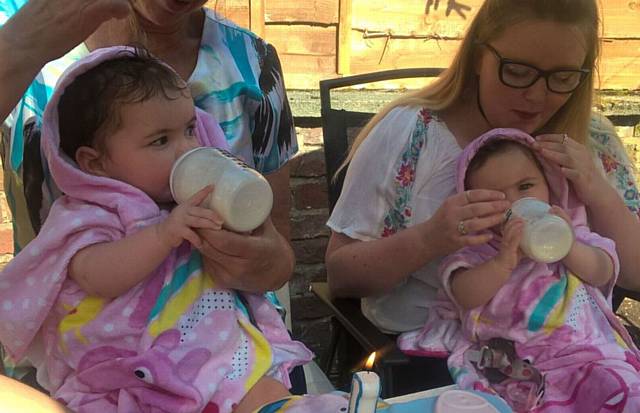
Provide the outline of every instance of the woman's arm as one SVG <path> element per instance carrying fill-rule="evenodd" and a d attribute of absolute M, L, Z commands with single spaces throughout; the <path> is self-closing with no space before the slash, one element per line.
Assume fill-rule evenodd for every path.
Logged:
<path fill-rule="evenodd" d="M 598 190 L 600 196 L 594 198 L 587 206 L 590 225 L 596 233 L 615 241 L 616 249 L 620 262 L 620 272 L 617 283 L 622 287 L 640 292 L 640 223 L 637 218 L 627 207 L 617 191 L 606 182 Z"/>
<path fill-rule="evenodd" d="M 472 190 L 449 197 L 429 220 L 403 230 L 384 238 L 368 241 L 358 241 L 334 232 L 331 237 L 326 254 L 327 276 L 332 293 L 338 296 L 350 296 L 361 297 L 389 292 L 398 285 L 411 274 L 435 258 L 441 257 L 467 245 L 478 245 L 488 242 L 493 236 L 485 230 L 501 223 L 504 217 L 504 212 L 509 205 L 501 192 L 485 190 Z M 466 233 L 459 232 L 459 224 L 463 220 Z"/>
<path fill-rule="evenodd" d="M 80 43 L 104 22 L 112 18 L 123 18 L 129 14 L 130 6 L 128 0 L 30 0 L 0 28 L 0 101 L 0 120 L 4 120 L 15 106 L 28 86 L 46 63 L 59 57 Z"/>
<path fill-rule="evenodd" d="M 421 235 L 418 226 L 414 226 L 389 237 L 368 241 L 361 241 L 350 238 L 340 233 L 332 232 L 327 249 L 325 259 L 327 271 L 327 277 L 331 293 L 336 296 L 357 297 L 365 297 L 389 292 L 395 287 L 404 281 L 408 275 L 417 270 L 433 259 L 437 257 L 436 243 L 425 241 Z"/>

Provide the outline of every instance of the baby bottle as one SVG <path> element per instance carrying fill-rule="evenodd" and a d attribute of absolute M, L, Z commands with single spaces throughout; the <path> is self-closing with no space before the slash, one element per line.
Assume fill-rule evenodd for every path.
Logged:
<path fill-rule="evenodd" d="M 207 147 L 198 147 L 185 153 L 174 162 L 170 177 L 170 186 L 171 192 L 176 202 L 180 203 L 184 202 L 207 185 L 214 185 L 214 191 L 203 201 L 202 206 L 212 209 L 218 213 L 224 221 L 225 228 L 239 232 L 246 232 L 251 231 L 261 225 L 270 213 L 273 202 L 273 194 L 269 183 L 262 175 L 228 152 L 217 148 Z"/>
<path fill-rule="evenodd" d="M 549 263 L 559 261 L 567 255 L 574 241 L 574 237 L 572 229 L 566 221 L 560 217 L 549 213 L 550 205 L 535 198 L 525 197 L 514 202 L 507 214 L 507 220 L 513 215 L 522 218 L 525 223 L 523 234 L 520 244 L 521 251 L 536 262 Z"/>

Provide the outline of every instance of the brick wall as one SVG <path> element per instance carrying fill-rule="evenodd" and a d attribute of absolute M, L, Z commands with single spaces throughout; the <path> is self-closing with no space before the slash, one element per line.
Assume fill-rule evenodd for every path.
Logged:
<path fill-rule="evenodd" d="M 0 173 L 0 268 L 4 266 L 12 257 L 13 251 L 13 245 L 11 216 L 4 190 L 4 185 L 3 174 Z"/>
<path fill-rule="evenodd" d="M 309 283 L 327 279 L 324 264 L 324 256 L 328 239 L 329 231 L 325 224 L 328 218 L 328 201 L 325 174 L 324 150 L 322 144 L 322 133 L 320 128 L 297 128 L 300 151 L 291 162 L 292 209 L 291 213 L 292 229 L 292 242 L 297 261 L 293 277 L 290 284 L 292 320 L 294 336 L 303 341 L 318 355 L 322 354 L 328 343 L 330 325 L 329 318 L 330 314 L 325 306 L 321 304 L 309 290 Z"/>

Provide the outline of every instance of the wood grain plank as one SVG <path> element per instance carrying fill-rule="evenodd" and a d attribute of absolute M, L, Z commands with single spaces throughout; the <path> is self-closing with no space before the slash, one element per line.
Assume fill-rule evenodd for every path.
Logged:
<path fill-rule="evenodd" d="M 302 1 L 280 0 L 267 0 L 265 7 L 265 19 L 266 23 L 290 22 L 312 22 L 324 25 L 338 23 L 338 0 L 308 0 Z"/>
<path fill-rule="evenodd" d="M 352 17 L 352 0 L 339 0 L 339 15 L 337 51 L 337 73 L 344 75 L 351 73 L 351 39 Z"/>
<path fill-rule="evenodd" d="M 460 43 L 460 40 L 430 40 L 426 41 L 419 39 L 391 39 L 387 44 L 385 49 L 386 38 L 364 39 L 360 36 L 352 35 L 352 59 L 351 63 L 352 73 L 363 73 L 389 69 L 413 67 L 448 67 Z M 640 89 L 640 39 L 638 40 L 619 40 L 607 41 L 603 43 L 603 50 L 599 71 L 601 79 L 599 89 Z"/>
<path fill-rule="evenodd" d="M 263 39 L 265 35 L 265 0 L 249 0 L 250 10 L 250 30 L 257 35 Z"/>
<path fill-rule="evenodd" d="M 462 37 L 484 0 L 441 0 L 437 1 L 417 0 L 406 0 L 393 2 L 386 0 L 353 0 L 353 27 L 371 32 L 384 32 L 391 31 L 397 34 L 405 34 L 438 35 L 444 37 Z M 604 38 L 640 38 L 640 1 L 634 0 L 607 0 L 599 2 L 603 7 L 600 11 L 604 29 L 601 34 Z"/>
<path fill-rule="evenodd" d="M 209 0 L 205 5 L 205 7 L 210 8 L 220 15 L 232 21 L 240 26 L 248 29 L 250 25 L 249 0 Z"/>

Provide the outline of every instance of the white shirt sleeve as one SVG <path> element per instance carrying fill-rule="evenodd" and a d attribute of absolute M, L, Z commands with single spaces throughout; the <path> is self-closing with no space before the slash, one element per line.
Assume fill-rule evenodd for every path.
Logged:
<path fill-rule="evenodd" d="M 393 184 L 395 171 L 394 167 L 407 144 L 411 140 L 420 107 L 398 107 L 389 112 L 373 129 L 358 149 L 348 168 L 341 194 L 327 224 L 332 230 L 346 235 L 351 238 L 366 241 L 380 238 L 384 222 L 384 215 L 390 208 L 396 197 Z"/>

